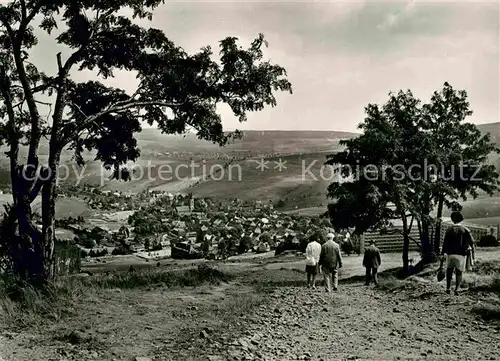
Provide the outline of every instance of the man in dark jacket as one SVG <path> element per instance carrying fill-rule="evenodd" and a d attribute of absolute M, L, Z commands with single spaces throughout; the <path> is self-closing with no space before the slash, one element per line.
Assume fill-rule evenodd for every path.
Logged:
<path fill-rule="evenodd" d="M 338 286 L 338 269 L 342 267 L 342 258 L 339 244 L 334 241 L 335 236 L 332 232 L 327 235 L 327 241 L 322 245 L 321 250 L 319 264 L 321 267 L 322 272 L 324 276 L 326 290 L 329 294 L 332 290 L 332 281 L 333 283 L 333 290 L 337 292 Z"/>
<path fill-rule="evenodd" d="M 376 287 L 378 284 L 377 273 L 379 268 L 381 264 L 381 258 L 379 249 L 375 245 L 375 240 L 369 240 L 369 246 L 365 248 L 363 260 L 363 266 L 365 267 L 366 271 L 365 285 L 368 287 L 372 279 Z"/>
<path fill-rule="evenodd" d="M 453 212 L 451 215 L 451 219 L 454 224 L 449 228 L 447 230 L 444 237 L 441 255 L 442 255 L 442 262 L 446 259 L 446 293 L 450 293 L 453 274 L 455 272 L 456 276 L 455 289 L 454 293 L 458 296 L 458 290 L 461 284 L 462 276 L 466 266 L 466 258 L 468 250 L 474 251 L 474 244 L 472 236 L 467 228 L 460 224 L 463 220 L 463 215 L 459 212 Z"/>

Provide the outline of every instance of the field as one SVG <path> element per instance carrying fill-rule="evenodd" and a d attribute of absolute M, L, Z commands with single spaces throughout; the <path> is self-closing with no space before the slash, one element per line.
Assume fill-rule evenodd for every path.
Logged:
<path fill-rule="evenodd" d="M 337 179 L 329 168 L 324 165 L 326 158 L 326 153 L 314 153 L 316 154 L 296 155 L 247 160 L 231 166 L 223 177 L 219 180 L 213 178 L 190 187 L 188 191 L 200 196 L 209 196 L 227 198 L 233 198 L 237 197 L 248 201 L 260 200 L 264 202 L 282 200 L 286 208 L 305 207 L 311 204 L 317 206 L 321 205 L 326 206 L 326 188 L 332 180 Z M 261 168 L 261 160 L 265 166 Z M 242 176 L 237 177 L 238 173 Z"/>
<path fill-rule="evenodd" d="M 306 289 L 302 257 L 286 255 L 277 258 L 251 259 L 222 263 L 209 262 L 210 268 L 193 268 L 190 264 L 162 266 L 149 265 L 148 269 L 108 276 L 99 274 L 78 280 L 67 280 L 58 287 L 71 284 L 71 291 L 64 293 L 64 298 L 52 298 L 49 305 L 32 295 L 30 309 L 37 309 L 39 314 L 17 309 L 8 299 L 0 297 L 4 307 L 0 317 L 0 359 L 21 361 L 36 360 L 149 360 L 317 360 L 321 359 L 370 360 L 500 360 L 498 340 L 500 329 L 500 299 L 498 295 L 499 249 L 478 250 L 475 271 L 465 275 L 463 288 L 458 296 L 444 294 L 444 284 L 435 281 L 436 265 L 404 281 L 395 278 L 393 269 L 401 264 L 400 255 L 383 255 L 379 288 L 364 287 L 360 256 L 345 257 L 339 291 L 329 295 L 324 292 L 320 281 L 317 290 Z"/>
<path fill-rule="evenodd" d="M 71 216 L 76 217 L 80 216 L 87 217 L 95 213 L 89 207 L 83 199 L 75 198 L 72 197 L 68 198 L 58 198 L 56 205 L 56 218 L 61 219 L 66 218 Z M 0 214 L 2 214 L 4 209 L 2 206 L 13 201 L 11 195 L 0 194 Z M 37 198 L 34 202 L 32 206 L 33 211 L 36 212 L 41 213 L 41 200 Z"/>

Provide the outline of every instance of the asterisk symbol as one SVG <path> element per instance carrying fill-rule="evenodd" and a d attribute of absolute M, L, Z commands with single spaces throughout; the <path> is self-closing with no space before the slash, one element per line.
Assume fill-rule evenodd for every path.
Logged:
<path fill-rule="evenodd" d="M 268 168 L 268 165 L 266 164 L 270 163 L 262 158 L 261 157 L 260 161 L 254 160 L 258 165 L 257 165 L 256 169 L 261 169 L 259 170 L 263 171 Z"/>
<path fill-rule="evenodd" d="M 278 169 L 279 172 L 280 170 L 280 172 L 288 168 L 284 165 L 288 162 L 286 161 L 282 161 L 281 157 L 280 159 L 279 157 L 279 161 L 275 161 L 276 165 L 277 164 L 275 168 L 274 166 L 274 169 Z"/>

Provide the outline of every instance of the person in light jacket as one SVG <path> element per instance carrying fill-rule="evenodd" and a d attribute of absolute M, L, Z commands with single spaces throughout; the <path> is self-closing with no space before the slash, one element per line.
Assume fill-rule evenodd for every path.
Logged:
<path fill-rule="evenodd" d="M 316 289 L 316 278 L 319 271 L 319 262 L 321 251 L 321 246 L 318 240 L 318 236 L 315 234 L 310 237 L 310 241 L 307 246 L 305 251 L 306 259 L 307 288 L 313 287 L 311 288 Z"/>
<path fill-rule="evenodd" d="M 334 241 L 335 236 L 332 232 L 327 235 L 327 241 L 322 245 L 321 249 L 320 260 L 319 264 L 324 275 L 325 285 L 326 290 L 329 294 L 332 290 L 332 280 L 333 282 L 333 289 L 335 292 L 338 288 L 338 269 L 342 267 L 342 258 L 339 244 Z"/>
<path fill-rule="evenodd" d="M 369 286 L 372 279 L 376 287 L 378 284 L 378 276 L 377 278 L 378 269 L 381 264 L 381 257 L 379 249 L 375 245 L 375 241 L 370 239 L 369 246 L 365 248 L 364 253 L 363 261 L 363 265 L 366 270 L 365 285 Z"/>

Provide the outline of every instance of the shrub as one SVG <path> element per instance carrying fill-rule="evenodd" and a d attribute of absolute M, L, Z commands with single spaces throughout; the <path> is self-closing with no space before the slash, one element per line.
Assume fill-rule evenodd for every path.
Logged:
<path fill-rule="evenodd" d="M 85 248 L 94 248 L 97 244 L 97 242 L 93 239 L 86 237 L 80 237 L 76 242 Z"/>
<path fill-rule="evenodd" d="M 98 250 L 89 250 L 91 251 L 87 254 L 91 257 L 102 257 L 108 254 L 108 251 L 105 247 L 104 249 Z"/>
<path fill-rule="evenodd" d="M 163 248 L 160 242 L 156 242 L 152 244 L 150 248 L 150 251 L 159 251 L 163 249 Z"/>
<path fill-rule="evenodd" d="M 123 246 L 123 245 L 117 246 L 119 247 L 114 248 L 111 254 L 114 255 L 125 255 L 132 254 L 131 250 L 126 247 Z"/>
<path fill-rule="evenodd" d="M 500 246 L 500 244 L 499 240 L 492 235 L 487 235 L 482 237 L 481 236 L 480 242 L 479 240 L 478 246 L 483 247 L 496 247 Z"/>
<path fill-rule="evenodd" d="M 284 208 L 286 204 L 284 200 L 282 199 L 280 199 L 275 205 L 276 208 Z"/>
<path fill-rule="evenodd" d="M 303 253 L 304 253 L 310 240 L 307 237 L 303 236 L 300 239 L 299 251 Z"/>

